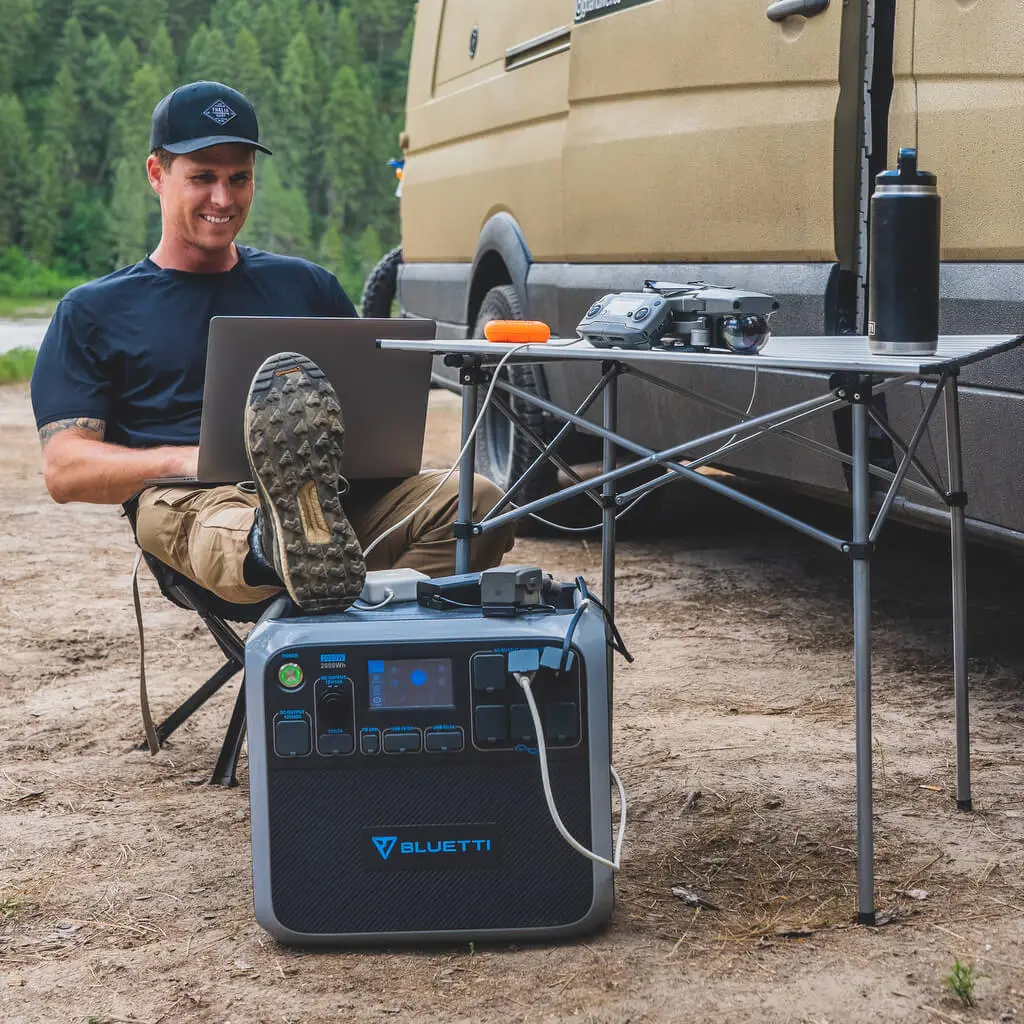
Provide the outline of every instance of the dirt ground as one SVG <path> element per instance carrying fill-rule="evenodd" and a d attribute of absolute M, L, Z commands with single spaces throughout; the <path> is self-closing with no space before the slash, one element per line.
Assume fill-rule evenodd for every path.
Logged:
<path fill-rule="evenodd" d="M 848 563 L 800 536 L 689 493 L 627 525 L 619 551 L 618 624 L 637 661 L 616 666 L 615 759 L 630 800 L 628 835 L 614 918 L 607 930 L 584 941 L 530 945 L 464 945 L 414 951 L 307 952 L 281 947 L 255 924 L 252 907 L 247 767 L 233 791 L 201 785 L 217 751 L 234 694 L 223 692 L 155 758 L 133 748 L 142 735 L 137 703 L 137 645 L 129 579 L 133 551 L 127 527 L 112 508 L 52 505 L 43 488 L 26 387 L 0 388 L 0 607 L 6 668 L 0 717 L 0 1015 L 5 1024 L 209 1022 L 213 1024 L 323 1024 L 334 1021 L 573 1022 L 732 1021 L 797 1022 L 1024 1022 L 1024 725 L 1022 573 L 1006 556 L 972 550 L 970 588 L 974 814 L 956 812 L 946 546 L 941 538 L 895 529 L 873 575 L 875 636 L 874 721 L 878 907 L 891 924 L 873 929 L 856 926 L 852 654 Z M 143 586 L 151 696 L 157 713 L 168 711 L 221 662 L 199 621 L 162 600 L 147 577 Z M 521 539 L 512 557 L 569 578 L 579 572 L 600 583 L 599 544 L 594 540 Z M 428 464 L 443 465 L 457 447 L 458 408 L 452 395 L 433 394 Z M 958 960 L 970 969 L 977 1006 L 962 1004 L 944 983 Z M 693 908 L 671 893 L 675 885 L 694 891 L 715 907 Z"/>

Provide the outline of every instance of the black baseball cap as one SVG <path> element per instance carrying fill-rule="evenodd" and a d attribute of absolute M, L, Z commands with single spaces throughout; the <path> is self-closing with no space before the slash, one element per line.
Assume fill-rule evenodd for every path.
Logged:
<path fill-rule="evenodd" d="M 198 81 L 178 87 L 159 102 L 153 112 L 151 126 L 150 151 L 162 148 L 174 154 L 185 154 L 224 143 L 239 143 L 249 145 L 269 155 L 272 151 L 259 143 L 258 123 L 253 106 L 240 92 L 220 83 L 208 81 Z"/>

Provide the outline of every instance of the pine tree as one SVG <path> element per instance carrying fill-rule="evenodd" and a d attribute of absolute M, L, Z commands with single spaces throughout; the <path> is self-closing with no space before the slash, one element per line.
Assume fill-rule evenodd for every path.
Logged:
<path fill-rule="evenodd" d="M 22 80 L 21 70 L 28 64 L 26 45 L 32 37 L 38 15 L 36 0 L 0 0 L 0 90 L 0 95 L 9 92 Z"/>
<path fill-rule="evenodd" d="M 35 0 L 37 14 L 34 22 L 32 36 L 27 45 L 28 60 L 22 70 L 22 77 L 26 89 L 43 89 L 49 86 L 61 62 L 53 41 L 60 38 L 62 29 L 70 14 L 71 0 Z"/>
<path fill-rule="evenodd" d="M 310 248 L 309 214 L 303 194 L 299 188 L 285 188 L 275 163 L 276 158 L 259 161 L 257 176 L 257 190 L 248 220 L 241 237 L 245 243 L 288 255 L 308 256 Z"/>
<path fill-rule="evenodd" d="M 280 72 L 283 66 L 289 43 L 302 28 L 302 8 L 300 0 L 261 0 L 256 9 L 252 24 L 252 30 L 259 44 L 262 53 L 273 71 Z"/>
<path fill-rule="evenodd" d="M 272 149 L 275 144 L 273 129 L 277 120 L 274 115 L 275 83 L 269 70 L 264 64 L 257 40 L 249 29 L 243 27 L 239 32 L 235 41 L 234 54 L 234 64 L 231 80 L 226 83 L 242 92 L 250 101 L 257 112 L 261 141 Z"/>
<path fill-rule="evenodd" d="M 383 62 L 381 68 L 381 88 L 379 100 L 384 109 L 393 115 L 399 115 L 400 122 L 404 124 L 404 112 L 408 78 L 408 71 L 411 55 L 414 23 L 410 20 L 399 40 L 396 48 Z"/>
<path fill-rule="evenodd" d="M 120 38 L 124 31 L 124 14 L 108 0 L 73 0 L 71 11 L 72 16 L 79 22 L 86 37 L 91 38 L 104 33 L 113 38 Z M 132 0 L 133 6 L 144 0 Z"/>
<path fill-rule="evenodd" d="M 202 24 L 196 31 L 189 44 L 184 63 L 185 67 L 185 77 L 186 81 L 208 80 L 230 85 L 234 61 L 232 53 L 220 29 L 210 29 Z"/>
<path fill-rule="evenodd" d="M 379 63 L 396 47 L 410 16 L 410 6 L 407 0 L 359 0 L 351 5 L 357 32 L 364 59 Z"/>
<path fill-rule="evenodd" d="M 146 52 L 161 26 L 165 26 L 168 9 L 168 0 L 132 0 L 119 15 L 118 20 L 124 33 L 133 40 L 142 52 Z"/>
<path fill-rule="evenodd" d="M 176 53 L 183 54 L 189 41 L 199 26 L 208 20 L 213 4 L 213 0 L 171 0 L 168 6 L 166 22 Z"/>
<path fill-rule="evenodd" d="M 111 234 L 111 215 L 101 195 L 91 192 L 81 182 L 73 182 L 69 192 L 68 204 L 69 214 L 62 222 L 57 247 L 60 262 L 68 273 L 87 276 L 99 276 L 113 269 Z"/>
<path fill-rule="evenodd" d="M 356 248 L 359 270 L 359 280 L 363 281 L 370 272 L 383 254 L 384 250 L 379 233 L 374 225 L 370 224 L 365 227 L 357 241 Z"/>
<path fill-rule="evenodd" d="M 336 30 L 333 40 L 334 48 L 331 58 L 333 67 L 348 66 L 354 69 L 358 67 L 361 61 L 358 37 L 351 10 L 347 7 L 342 7 L 339 11 L 336 21 Z"/>
<path fill-rule="evenodd" d="M 45 265 L 51 265 L 61 226 L 61 213 L 64 199 L 63 172 L 49 147 L 44 144 L 36 148 L 34 159 L 36 187 L 30 190 L 24 207 L 23 224 L 23 243 L 37 261 Z"/>
<path fill-rule="evenodd" d="M 141 66 L 141 59 L 138 51 L 133 41 L 126 36 L 118 45 L 116 49 L 120 84 L 120 102 L 123 103 L 128 97 L 133 78 Z"/>
<path fill-rule="evenodd" d="M 75 77 L 76 85 L 82 88 L 88 56 L 88 43 L 80 21 L 72 14 L 64 23 L 59 40 L 55 49 L 56 66 L 66 65 Z"/>
<path fill-rule="evenodd" d="M 151 238 L 150 224 L 153 210 L 156 206 L 152 190 L 144 171 L 138 162 L 123 158 L 116 166 L 112 205 L 117 212 L 113 233 L 113 247 L 116 266 L 132 265 L 145 255 Z"/>
<path fill-rule="evenodd" d="M 304 13 L 301 31 L 310 45 L 313 76 L 318 84 L 318 89 L 322 92 L 326 92 L 326 84 L 329 80 L 328 74 L 326 26 L 328 20 L 318 0 L 309 0 Z M 333 10 L 329 20 L 334 23 Z"/>
<path fill-rule="evenodd" d="M 149 135 L 152 111 L 164 94 L 159 74 L 147 64 L 143 64 L 132 78 L 127 98 L 115 122 L 110 155 L 112 166 L 116 167 L 123 159 L 133 163 L 136 168 L 142 168 L 149 151 Z"/>
<path fill-rule="evenodd" d="M 170 93 L 179 83 L 178 62 L 166 24 L 161 23 L 150 43 L 146 53 L 146 61 L 154 70 L 157 74 L 165 93 Z"/>
<path fill-rule="evenodd" d="M 322 145 L 320 139 L 320 127 L 325 98 L 315 77 L 311 46 L 304 33 L 298 32 L 292 40 L 288 48 L 278 94 L 277 113 L 274 135 L 280 144 L 276 155 L 282 179 L 290 187 L 300 187 L 313 210 L 319 213 L 320 169 L 322 162 Z"/>
<path fill-rule="evenodd" d="M 324 232 L 319 245 L 317 258 L 319 263 L 340 277 L 345 269 L 345 244 L 338 226 L 332 221 Z"/>
<path fill-rule="evenodd" d="M 249 0 L 216 0 L 209 16 L 209 27 L 220 30 L 225 38 L 230 41 L 236 39 L 241 31 L 251 25 L 253 18 L 253 6 Z"/>
<path fill-rule="evenodd" d="M 34 183 L 30 178 L 31 141 L 22 106 L 15 94 L 0 95 L 0 139 L 4 140 L 0 148 L 0 250 L 21 243 L 22 206 Z"/>
<path fill-rule="evenodd" d="M 90 43 L 85 76 L 83 81 L 79 120 L 82 127 L 78 156 L 83 175 L 90 183 L 99 184 L 105 173 L 112 126 L 125 96 L 126 86 L 118 53 L 104 32 Z"/>
<path fill-rule="evenodd" d="M 324 161 L 326 175 L 330 183 L 328 199 L 329 214 L 341 223 L 344 233 L 353 229 L 359 204 L 367 189 L 368 167 L 366 149 L 373 118 L 372 100 L 351 67 L 344 66 L 338 69 L 333 81 L 327 107 L 327 137 Z"/>
<path fill-rule="evenodd" d="M 90 147 L 85 144 L 85 133 L 83 129 L 82 106 L 76 79 L 66 61 L 61 66 L 46 101 L 42 132 L 43 138 L 58 166 L 62 167 L 66 175 L 71 178 L 77 175 L 82 157 L 88 160 Z"/>

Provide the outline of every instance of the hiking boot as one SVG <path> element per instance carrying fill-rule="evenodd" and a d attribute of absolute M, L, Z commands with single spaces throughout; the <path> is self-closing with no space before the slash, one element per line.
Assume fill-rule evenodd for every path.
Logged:
<path fill-rule="evenodd" d="M 321 613 L 344 611 L 359 597 L 365 580 L 365 565 L 360 544 L 343 511 L 340 498 L 349 487 L 339 470 L 345 436 L 341 410 L 335 391 L 318 366 L 302 355 L 282 352 L 265 361 L 252 379 L 245 416 L 245 446 L 260 502 L 254 528 L 259 538 L 252 551 L 270 564 L 292 599 L 304 611 Z"/>

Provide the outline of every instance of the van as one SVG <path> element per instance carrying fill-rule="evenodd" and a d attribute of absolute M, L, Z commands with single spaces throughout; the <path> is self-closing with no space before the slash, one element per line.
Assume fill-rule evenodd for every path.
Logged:
<path fill-rule="evenodd" d="M 403 258 L 396 277 L 401 314 L 436 319 L 440 338 L 482 337 L 482 324 L 493 317 L 529 317 L 549 322 L 555 335 L 570 336 L 595 296 L 640 288 L 644 280 L 702 281 L 766 292 L 780 301 L 771 329 L 778 335 L 865 333 L 870 194 L 876 173 L 894 165 L 899 147 L 917 147 L 920 167 L 936 174 L 942 203 L 941 333 L 1008 334 L 1024 332 L 1024 21 L 1019 0 L 524 0 L 419 0 L 409 75 L 401 205 Z M 1024 544 L 1024 482 L 1018 438 L 1024 437 L 1024 354 L 1017 350 L 963 371 L 961 408 L 970 527 L 990 539 Z M 620 429 L 644 444 L 663 449 L 685 434 L 728 426 L 722 415 L 627 378 L 620 384 Z M 670 379 L 751 413 L 821 393 L 821 381 L 786 372 L 749 372 L 680 366 Z M 808 447 L 773 441 L 734 452 L 723 468 L 834 497 L 847 494 L 845 468 Z M 487 417 L 478 447 L 481 469 L 505 484 L 533 459 L 533 447 L 502 416 Z M 571 363 L 512 368 L 515 383 L 574 408 L 597 379 Z M 885 396 L 886 415 L 898 434 L 909 436 L 929 389 L 910 385 Z M 848 409 L 807 428 L 806 437 L 849 451 Z M 930 471 L 946 475 L 941 417 L 920 452 Z M 902 514 L 938 522 L 943 506 L 902 502 Z M 877 464 L 892 466 L 892 442 L 880 434 L 871 448 Z M 584 443 L 574 457 L 584 461 L 596 452 Z"/>

